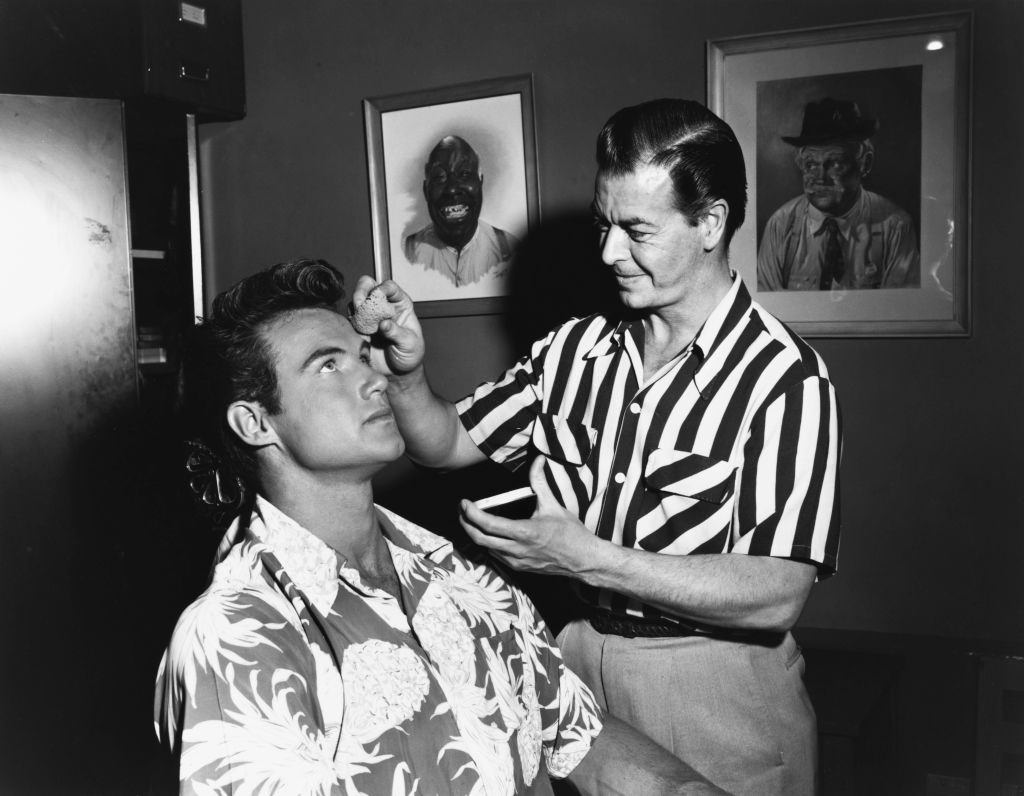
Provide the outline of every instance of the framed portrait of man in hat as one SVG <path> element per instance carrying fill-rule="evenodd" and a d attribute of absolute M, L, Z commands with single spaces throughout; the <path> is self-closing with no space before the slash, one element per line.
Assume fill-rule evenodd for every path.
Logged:
<path fill-rule="evenodd" d="M 731 262 L 760 302 L 805 336 L 960 335 L 969 332 L 967 63 L 969 56 L 970 14 L 950 14 L 748 37 L 708 42 L 709 106 L 734 128 L 747 161 L 750 205 L 747 224 L 738 231 L 731 247 Z"/>

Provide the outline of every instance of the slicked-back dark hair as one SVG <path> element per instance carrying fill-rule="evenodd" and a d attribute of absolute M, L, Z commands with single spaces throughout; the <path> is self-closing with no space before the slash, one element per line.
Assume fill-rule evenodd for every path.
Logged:
<path fill-rule="evenodd" d="M 673 182 L 676 208 L 694 225 L 703 217 L 712 203 L 721 198 L 729 207 L 724 234 L 725 249 L 745 217 L 747 184 L 743 156 L 738 142 L 731 128 L 722 120 L 697 101 L 678 99 L 659 99 L 621 109 L 610 118 L 598 136 L 596 151 L 599 172 L 614 176 L 626 175 L 646 165 L 668 168 Z"/>
<path fill-rule="evenodd" d="M 243 279 L 214 299 L 211 313 L 196 327 L 185 358 L 182 400 L 187 425 L 251 487 L 257 482 L 256 452 L 237 437 L 227 424 L 225 411 L 234 402 L 240 400 L 257 401 L 273 415 L 281 410 L 273 353 L 265 337 L 266 328 L 283 315 L 300 309 L 319 308 L 340 312 L 339 305 L 345 294 L 343 276 L 324 260 L 299 259 L 277 264 Z"/>

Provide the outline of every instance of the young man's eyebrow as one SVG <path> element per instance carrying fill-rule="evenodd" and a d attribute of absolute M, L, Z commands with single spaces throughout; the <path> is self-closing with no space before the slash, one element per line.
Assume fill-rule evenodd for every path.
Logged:
<path fill-rule="evenodd" d="M 345 349 L 335 346 L 328 346 L 314 350 L 305 360 L 302 364 L 300 370 L 304 370 L 316 360 L 325 356 L 334 355 L 343 355 L 347 353 Z"/>

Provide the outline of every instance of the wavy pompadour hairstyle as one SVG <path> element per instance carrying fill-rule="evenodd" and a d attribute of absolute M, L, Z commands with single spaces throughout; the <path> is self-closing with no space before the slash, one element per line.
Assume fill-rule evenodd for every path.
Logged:
<path fill-rule="evenodd" d="M 299 259 L 277 264 L 243 279 L 214 299 L 211 313 L 196 326 L 185 359 L 182 401 L 187 425 L 250 486 L 256 482 L 257 474 L 255 452 L 238 438 L 226 423 L 226 410 L 236 400 L 258 401 L 271 414 L 279 413 L 281 406 L 273 353 L 265 336 L 268 326 L 285 314 L 301 309 L 320 308 L 341 313 L 340 304 L 345 294 L 343 276 L 324 260 Z"/>
<path fill-rule="evenodd" d="M 631 173 L 643 166 L 650 165 L 667 168 L 672 178 L 676 207 L 693 226 L 703 217 L 712 203 L 721 198 L 729 207 L 724 236 L 726 249 L 745 216 L 747 183 L 743 155 L 732 129 L 722 120 L 697 101 L 677 99 L 658 99 L 621 109 L 608 120 L 597 139 L 596 156 L 599 172 L 615 176 Z"/>

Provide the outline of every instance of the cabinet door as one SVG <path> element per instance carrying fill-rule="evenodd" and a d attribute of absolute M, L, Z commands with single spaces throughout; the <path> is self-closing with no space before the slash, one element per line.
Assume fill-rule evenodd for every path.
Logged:
<path fill-rule="evenodd" d="M 76 792 L 85 785 L 81 759 L 54 765 L 38 739 L 56 733 L 67 739 L 65 748 L 80 746 L 89 733 L 78 729 L 84 715 L 94 722 L 85 701 L 94 685 L 98 662 L 84 676 L 85 663 L 104 654 L 98 644 L 90 646 L 84 628 L 108 621 L 90 602 L 119 561 L 107 553 L 96 567 L 83 552 L 96 544 L 108 551 L 114 531 L 102 518 L 102 507 L 117 500 L 117 486 L 105 459 L 97 453 L 135 408 L 137 395 L 121 104 L 110 100 L 0 95 L 0 552 L 2 613 L 0 638 L 6 639 L 0 667 L 0 682 L 4 682 L 3 715 L 13 717 L 0 758 L 0 790 L 7 792 Z M 72 770 L 77 786 L 52 782 L 61 768 Z"/>

